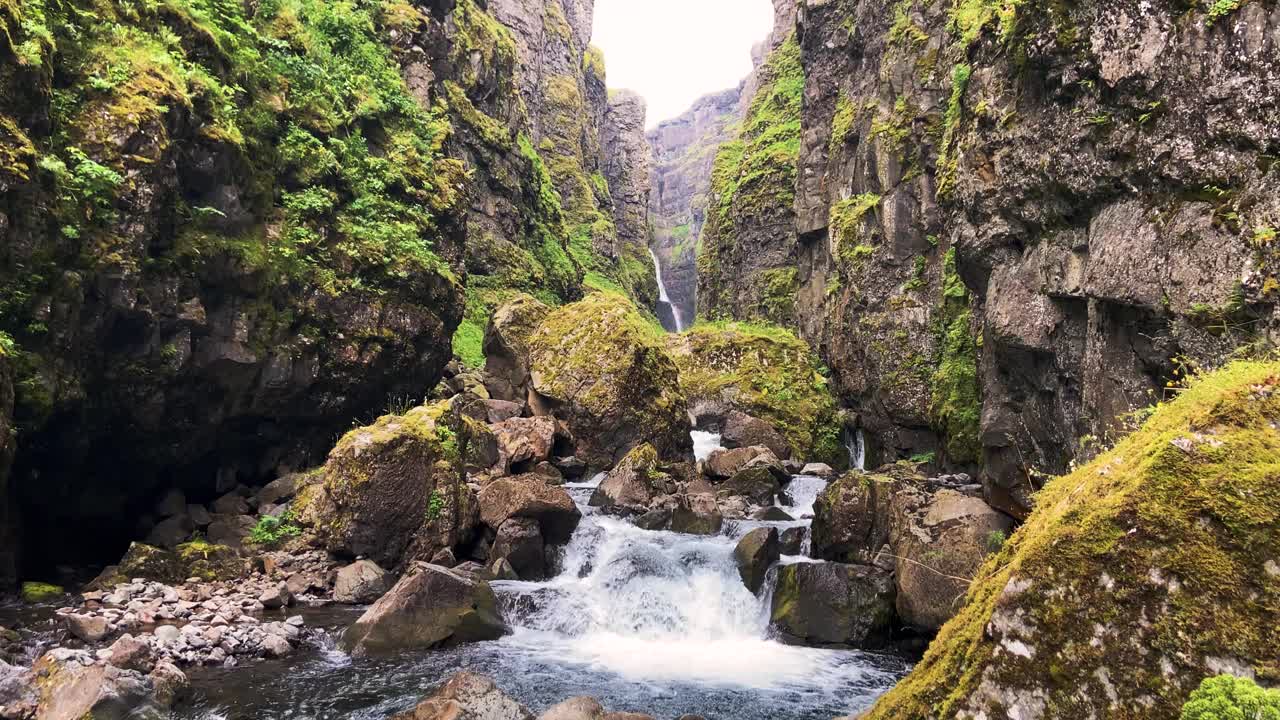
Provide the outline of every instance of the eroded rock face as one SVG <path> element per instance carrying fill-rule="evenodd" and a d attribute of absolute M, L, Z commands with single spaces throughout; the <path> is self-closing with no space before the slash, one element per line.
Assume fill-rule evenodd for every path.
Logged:
<path fill-rule="evenodd" d="M 374 654 L 410 649 L 425 649 L 499 638 L 506 629 L 498 611 L 496 598 L 486 582 L 467 578 L 439 566 L 418 563 L 412 566 L 400 580 L 344 633 L 342 645 L 354 654 Z"/>
<path fill-rule="evenodd" d="M 893 618 L 894 588 L 892 574 L 876 567 L 824 562 L 783 565 L 778 569 L 772 604 L 772 621 L 779 630 L 792 639 L 813 645 L 839 645 L 870 648 L 881 646 L 888 640 Z"/>
<path fill-rule="evenodd" d="M 692 452 L 691 430 L 685 398 L 680 387 L 676 367 L 661 345 L 661 339 L 624 298 L 596 292 L 583 301 L 557 309 L 545 319 L 530 341 L 532 385 L 542 411 L 566 422 L 577 443 L 576 456 L 596 468 L 612 467 L 634 448 L 647 441 L 664 461 L 686 459 Z"/>
<path fill-rule="evenodd" d="M 483 349 L 486 359 L 486 376 L 488 380 L 488 390 L 494 399 L 524 403 L 528 397 L 529 381 L 529 352 L 528 341 L 552 309 L 529 295 L 517 295 L 495 310 L 485 331 Z"/>

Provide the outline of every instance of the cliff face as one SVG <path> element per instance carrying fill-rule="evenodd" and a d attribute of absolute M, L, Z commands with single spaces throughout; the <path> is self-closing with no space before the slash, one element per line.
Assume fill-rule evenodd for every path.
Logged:
<path fill-rule="evenodd" d="M 433 388 L 452 353 L 478 355 L 487 311 L 512 290 L 534 291 L 553 304 L 582 296 L 584 283 L 608 286 L 643 300 L 656 297 L 651 266 L 633 223 L 644 183 L 626 187 L 627 210 L 616 218 L 601 159 L 601 129 L 608 107 L 601 57 L 587 50 L 592 3 L 567 0 L 477 3 L 472 0 L 423 0 L 415 4 L 339 5 L 301 0 L 285 11 L 276 2 L 211 14 L 202 3 L 179 2 L 139 12 L 131 3 L 96 3 L 92 23 L 71 3 L 0 3 L 0 339 L 12 368 L 18 447 L 7 500 L 0 497 L 0 529 L 20 514 L 28 565 L 115 559 L 128 540 L 146 532 L 150 507 L 168 488 L 183 487 L 194 502 L 316 461 L 338 430 Z M 1 535 L 0 555 L 18 555 L 10 538 Z"/>
<path fill-rule="evenodd" d="M 1274 246 L 1278 216 L 1273 156 L 1280 143 L 1280 120 L 1272 107 L 1276 89 L 1277 10 L 1267 2 L 1192 14 L 1167 2 L 1049 6 L 846 1 L 802 3 L 796 27 L 803 78 L 801 128 L 793 131 L 787 113 L 761 130 L 744 123 L 747 160 L 761 172 L 739 172 L 742 185 L 774 180 L 771 195 L 737 190 L 721 214 L 737 243 L 710 243 L 703 259 L 703 312 L 793 320 L 833 369 L 843 397 L 860 412 L 876 460 L 929 452 L 950 467 L 982 467 L 991 502 L 1022 515 L 1042 473 L 1059 473 L 1126 422 L 1128 414 L 1162 397 L 1166 385 L 1192 367 L 1220 365 L 1231 353 L 1272 341 L 1277 326 Z M 759 165 L 761 138 L 797 138 L 796 168 Z M 770 297 L 766 280 L 793 271 L 793 293 Z M 775 83 L 764 82 L 752 106 L 778 96 Z M 785 236 L 787 215 L 798 239 L 792 248 Z"/>

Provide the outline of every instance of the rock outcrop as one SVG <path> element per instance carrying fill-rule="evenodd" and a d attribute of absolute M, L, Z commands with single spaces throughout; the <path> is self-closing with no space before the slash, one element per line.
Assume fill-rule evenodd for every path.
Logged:
<path fill-rule="evenodd" d="M 1120 711 L 1141 718 L 1173 718 L 1203 677 L 1224 673 L 1277 677 L 1276 600 L 1280 593 L 1276 538 L 1280 519 L 1271 504 L 1243 498 L 1268 498 L 1280 491 L 1280 434 L 1274 422 L 1280 414 L 1280 363 L 1239 363 L 1202 379 L 1153 414 L 1143 427 L 1092 462 L 1045 485 L 1028 520 L 976 576 L 959 615 L 946 624 L 920 664 L 866 716 L 872 720 L 909 717 L 1051 717 L 1051 708 L 1081 717 L 1103 717 Z"/>

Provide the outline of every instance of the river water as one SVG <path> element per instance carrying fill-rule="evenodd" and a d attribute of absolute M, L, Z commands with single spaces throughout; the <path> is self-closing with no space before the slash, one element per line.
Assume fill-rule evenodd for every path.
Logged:
<path fill-rule="evenodd" d="M 643 712 L 668 720 L 690 712 L 715 720 L 827 719 L 864 709 L 906 672 L 908 663 L 891 655 L 789 646 L 773 639 L 769 627 L 769 584 L 755 597 L 742 584 L 731 554 L 738 538 L 764 522 L 732 522 L 724 535 L 704 537 L 640 530 L 626 521 L 600 514 L 586 504 L 597 480 L 567 487 L 585 514 L 561 561 L 562 572 L 549 582 L 494 582 L 512 632 L 501 640 L 439 651 L 407 653 L 392 658 L 352 659 L 333 649 L 315 649 L 286 660 L 230 669 L 192 671 L 195 699 L 181 710 L 179 717 L 202 720 L 381 719 L 412 706 L 442 679 L 461 668 L 484 673 L 536 713 L 575 694 L 596 696 L 611 710 Z M 815 498 L 826 483 L 816 478 L 798 477 L 789 485 L 791 523 L 766 523 L 781 528 L 808 524 Z M 335 634 L 359 615 L 359 608 L 312 611 L 308 624 L 332 627 Z M 805 557 L 785 557 L 782 562 L 812 562 Z"/>

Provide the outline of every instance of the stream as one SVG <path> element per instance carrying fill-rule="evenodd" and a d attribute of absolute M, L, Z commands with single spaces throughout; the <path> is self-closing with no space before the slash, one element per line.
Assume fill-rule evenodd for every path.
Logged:
<path fill-rule="evenodd" d="M 626 521 L 603 515 L 586 504 L 600 477 L 590 482 L 566 486 L 583 512 L 583 521 L 562 554 L 560 575 L 546 582 L 494 582 L 511 633 L 499 640 L 443 650 L 404 653 L 388 658 L 350 658 L 331 647 L 303 651 L 288 659 L 229 669 L 190 670 L 194 696 L 176 715 L 185 720 L 377 719 L 410 708 L 448 674 L 465 669 L 490 675 L 500 687 L 537 713 L 573 695 L 597 696 L 610 710 L 644 712 L 663 719 L 696 712 L 711 720 L 826 719 L 864 709 L 910 669 L 907 662 L 895 656 L 854 651 L 790 646 L 774 640 L 769 627 L 770 581 L 757 597 L 742 585 L 732 554 L 738 538 L 759 526 L 808 526 L 814 500 L 826 483 L 817 478 L 798 477 L 788 486 L 793 522 L 736 521 L 720 536 L 706 537 L 642 530 Z M 362 611 L 360 607 L 306 610 L 308 625 L 330 628 L 333 638 Z M 696 437 L 700 454 L 719 443 L 717 436 Z M 782 562 L 813 562 L 803 557 L 783 557 Z"/>

